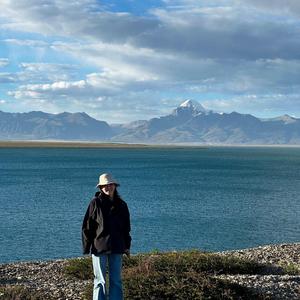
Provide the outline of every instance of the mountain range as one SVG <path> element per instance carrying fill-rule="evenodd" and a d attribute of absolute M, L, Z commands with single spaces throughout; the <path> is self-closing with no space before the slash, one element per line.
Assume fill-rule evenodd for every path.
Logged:
<path fill-rule="evenodd" d="M 66 112 L 58 114 L 50 114 L 39 111 L 35 111 L 27 113 L 9 113 L 0 111 L 0 139 L 3 140 L 5 139 L 14 140 L 18 139 L 23 140 L 45 140 L 49 139 L 68 140 L 105 140 L 110 138 L 113 134 L 112 128 L 105 122 L 96 120 L 92 118 L 85 113 L 68 113 Z"/>
<path fill-rule="evenodd" d="M 103 121 L 96 120 L 85 113 L 69 113 L 51 114 L 39 111 L 24 113 L 9 113 L 0 111 L 0 140 L 74 140 L 137 143 L 185 143 L 192 144 L 196 143 L 209 144 L 300 144 L 300 119 L 286 115 L 275 118 L 261 119 L 249 114 L 241 114 L 237 112 L 227 113 L 219 113 L 207 110 L 200 104 L 189 99 L 181 104 L 168 115 L 147 120 L 140 120 L 125 124 L 111 125 Z"/>

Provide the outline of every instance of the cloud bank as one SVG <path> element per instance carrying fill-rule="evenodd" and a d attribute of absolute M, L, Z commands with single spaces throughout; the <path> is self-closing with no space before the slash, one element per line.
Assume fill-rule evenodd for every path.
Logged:
<path fill-rule="evenodd" d="M 286 1 L 283 7 L 282 1 L 228 1 L 162 1 L 159 7 L 151 7 L 142 14 L 136 15 L 119 7 L 114 11 L 94 0 L 65 1 L 29 0 L 3 0 L 0 15 L 0 28 L 6 32 L 2 42 L 19 60 L 14 69 L 0 73 L 0 82 L 7 85 L 5 91 L 12 103 L 22 103 L 29 107 L 36 108 L 43 103 L 49 103 L 51 112 L 65 110 L 74 111 L 83 110 L 98 118 L 115 122 L 129 121 L 138 118 L 142 119 L 162 114 L 171 109 L 185 98 L 193 98 L 200 101 L 209 109 L 247 112 L 259 116 L 271 116 L 287 113 L 300 116 L 299 94 L 300 80 L 300 42 L 299 19 L 300 5 L 293 1 Z M 9 66 L 10 58 L 0 58 L 0 68 Z M 32 60 L 28 62 L 25 51 L 32 51 Z"/>

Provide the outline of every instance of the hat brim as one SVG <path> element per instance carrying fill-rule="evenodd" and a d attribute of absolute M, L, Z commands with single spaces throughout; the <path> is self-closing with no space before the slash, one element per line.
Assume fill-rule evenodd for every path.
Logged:
<path fill-rule="evenodd" d="M 121 185 L 119 183 L 112 182 L 102 185 L 98 184 L 97 183 L 96 188 L 101 188 L 101 186 L 104 186 L 108 184 L 115 184 L 116 188 L 117 187 Z"/>

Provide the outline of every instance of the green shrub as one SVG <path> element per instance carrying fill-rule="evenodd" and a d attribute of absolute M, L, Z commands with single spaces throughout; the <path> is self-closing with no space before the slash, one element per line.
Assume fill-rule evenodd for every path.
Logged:
<path fill-rule="evenodd" d="M 128 278 L 124 277 L 124 289 L 125 299 L 135 300 L 142 299 L 157 300 L 161 299 L 174 300 L 182 300 L 191 299 L 195 300 L 206 299 L 254 299 L 254 295 L 244 288 L 225 282 L 220 281 L 205 274 L 193 272 L 182 274 L 179 277 L 177 273 L 162 272 L 156 272 L 148 274 L 137 274 Z M 257 295 L 256 299 L 260 299 Z"/>
<path fill-rule="evenodd" d="M 290 263 L 291 264 L 283 265 L 282 266 L 283 271 L 285 274 L 292 275 L 300 275 L 300 267 L 298 265 Z"/>
<path fill-rule="evenodd" d="M 69 260 L 67 264 L 64 268 L 64 273 L 69 277 L 71 277 L 82 280 L 92 279 L 93 277 L 93 272 L 92 261 L 91 257 L 86 257 L 82 258 L 78 258 Z"/>
<path fill-rule="evenodd" d="M 144 261 L 149 255 L 145 254 L 137 254 L 139 255 L 134 255 L 129 258 L 127 256 L 123 256 L 123 268 L 127 268 L 136 267 Z"/>
<path fill-rule="evenodd" d="M 185 252 L 162 253 L 146 256 L 138 261 L 139 269 L 144 272 L 151 271 L 167 272 L 182 273 L 194 271 L 195 272 L 204 272 L 212 274 L 254 274 L 263 273 L 265 266 L 252 261 L 244 260 L 228 256 L 221 256 L 216 254 L 206 253 L 198 251 L 187 251 Z"/>

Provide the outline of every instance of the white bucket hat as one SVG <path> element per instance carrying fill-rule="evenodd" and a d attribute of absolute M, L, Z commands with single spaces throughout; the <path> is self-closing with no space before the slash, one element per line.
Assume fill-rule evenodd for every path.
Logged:
<path fill-rule="evenodd" d="M 116 186 L 120 186 L 119 185 L 113 178 L 110 174 L 106 173 L 105 173 L 99 176 L 99 182 L 96 187 L 99 187 L 105 185 L 112 184 L 112 183 L 116 185 Z"/>

